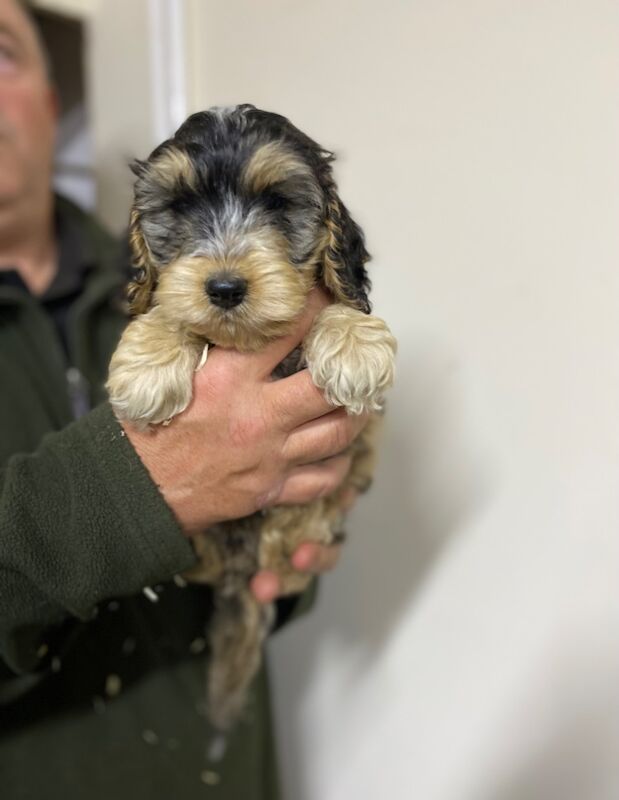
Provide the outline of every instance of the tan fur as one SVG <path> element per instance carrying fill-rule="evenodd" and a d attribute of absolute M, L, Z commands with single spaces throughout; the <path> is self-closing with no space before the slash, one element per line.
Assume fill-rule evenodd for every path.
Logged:
<path fill-rule="evenodd" d="M 353 488 L 359 493 L 365 493 L 370 487 L 372 482 L 377 460 L 378 445 L 383 421 L 382 413 L 376 413 L 371 415 L 367 425 L 351 446 L 352 462 L 351 469 L 347 477 L 342 491 L 346 492 L 349 488 Z"/>
<path fill-rule="evenodd" d="M 150 167 L 151 174 L 155 181 L 164 189 L 172 189 L 181 182 L 183 182 L 192 189 L 196 189 L 196 174 L 192 163 L 188 155 L 184 152 L 176 148 L 170 147 L 166 151 L 151 162 Z"/>
<path fill-rule="evenodd" d="M 198 561 L 192 568 L 184 573 L 182 576 L 192 582 L 215 585 L 220 579 L 224 570 L 224 564 L 223 553 L 214 538 L 206 533 L 194 536 L 192 541 Z"/>
<path fill-rule="evenodd" d="M 305 541 L 314 541 L 326 545 L 332 544 L 335 534 L 342 532 L 345 520 L 341 507 L 341 499 L 351 487 L 364 493 L 370 486 L 375 465 L 377 439 L 382 417 L 374 414 L 368 424 L 350 448 L 352 459 L 351 468 L 344 482 L 334 494 L 302 506 L 283 506 L 270 509 L 264 514 L 261 529 L 259 557 L 260 568 L 276 572 L 280 577 L 284 594 L 303 592 L 311 580 L 310 576 L 300 573 L 292 568 L 290 558 L 298 546 Z"/>
<path fill-rule="evenodd" d="M 277 142 L 270 142 L 257 148 L 248 163 L 244 171 L 243 180 L 246 186 L 250 191 L 259 192 L 272 185 L 284 180 L 292 174 L 311 174 L 308 165 Z"/>
<path fill-rule="evenodd" d="M 324 283 L 338 302 L 356 307 L 356 303 L 352 301 L 347 292 L 342 277 L 342 254 L 341 250 L 342 232 L 342 205 L 333 187 L 327 197 L 327 213 L 325 221 L 325 244 L 322 254 L 322 278 Z"/>
<path fill-rule="evenodd" d="M 131 420 L 137 428 L 144 428 L 149 424 L 161 423 L 182 412 L 191 401 L 193 373 L 203 350 L 204 343 L 186 329 L 164 318 L 159 307 L 154 307 L 149 312 L 138 317 L 127 326 L 111 361 L 107 387 L 116 415 L 121 419 Z"/>
<path fill-rule="evenodd" d="M 187 257 L 170 264 L 162 272 L 153 300 L 161 309 L 162 315 L 181 322 L 190 330 L 223 346 L 248 351 L 259 350 L 271 339 L 284 335 L 303 308 L 307 294 L 314 282 L 313 277 L 307 270 L 293 270 L 289 268 L 285 247 L 280 238 L 270 231 L 254 234 L 250 243 L 235 256 L 222 260 L 204 257 Z M 227 271 L 248 280 L 248 295 L 242 306 L 231 315 L 224 317 L 205 301 L 204 285 L 208 278 L 223 271 Z"/>
<path fill-rule="evenodd" d="M 131 210 L 129 230 L 130 245 L 133 255 L 133 265 L 137 271 L 137 276 L 130 284 L 128 288 L 129 309 L 132 315 L 144 314 L 151 306 L 153 292 L 157 284 L 158 268 L 142 232 L 138 211 L 135 207 Z M 184 184 L 192 189 L 196 188 L 196 176 L 194 168 L 187 154 L 176 148 L 169 148 L 148 166 L 151 179 L 164 189 L 170 190 L 179 185 Z"/>
<path fill-rule="evenodd" d="M 324 309 L 317 317 L 311 330 L 304 342 L 304 350 L 307 364 L 316 386 L 323 390 L 328 401 L 334 405 L 345 407 L 350 414 L 381 410 L 384 393 L 393 384 L 396 342 L 383 320 L 341 304 L 335 304 Z"/>
<path fill-rule="evenodd" d="M 129 241 L 133 256 L 133 265 L 137 270 L 138 277 L 129 284 L 128 291 L 129 308 L 132 315 L 144 314 L 151 305 L 153 292 L 156 285 L 158 272 L 147 244 L 143 236 L 139 221 L 139 213 L 133 208 L 130 215 L 129 236 Z"/>
<path fill-rule="evenodd" d="M 259 568 L 277 571 L 285 593 L 301 592 L 311 579 L 291 568 L 290 556 L 303 540 L 330 545 L 343 530 L 341 499 L 350 486 L 364 492 L 371 483 L 383 395 L 393 380 L 396 343 L 384 322 L 357 309 L 362 306 L 350 293 L 343 250 L 343 208 L 332 185 L 325 193 L 326 213 L 323 229 L 317 233 L 313 252 L 305 264 L 290 264 L 285 238 L 271 226 L 253 227 L 248 235 L 241 226 L 207 254 L 182 255 L 165 264 L 156 264 L 143 235 L 137 209 L 131 213 L 130 238 L 135 264 L 141 272 L 131 287 L 134 319 L 128 326 L 112 358 L 107 388 L 116 416 L 139 427 L 162 423 L 184 410 L 191 400 L 193 374 L 206 342 L 247 351 L 259 350 L 269 341 L 288 332 L 303 309 L 320 264 L 322 280 L 337 301 L 318 315 L 303 345 L 303 355 L 314 381 L 333 405 L 345 407 L 349 413 L 374 412 L 369 424 L 351 447 L 352 468 L 344 483 L 335 494 L 304 506 L 272 508 L 243 519 L 218 524 L 194 539 L 199 564 L 185 574 L 186 579 L 215 586 L 216 609 L 210 627 L 211 654 L 208 684 L 209 717 L 221 730 L 231 727 L 242 713 L 252 681 L 260 663 L 262 645 L 273 618 L 273 607 L 263 608 L 249 590 L 249 580 Z M 310 167 L 276 141 L 258 147 L 243 172 L 245 189 L 256 193 L 292 175 L 310 174 Z M 171 147 L 147 165 L 148 179 L 168 191 L 183 183 L 196 189 L 196 173 L 187 155 Z M 223 313 L 209 302 L 204 288 L 210 277 L 227 273 L 247 280 L 247 293 L 241 305 Z"/>
<path fill-rule="evenodd" d="M 208 680 L 208 704 L 210 721 L 221 730 L 227 730 L 237 721 L 243 710 L 251 684 L 260 663 L 261 648 L 270 625 L 272 610 L 261 605 L 250 592 L 245 577 L 259 568 L 275 572 L 279 577 L 282 594 L 296 594 L 305 590 L 313 578 L 292 568 L 291 557 L 298 545 L 309 540 L 329 546 L 343 530 L 344 515 L 341 509 L 341 499 L 350 486 L 363 493 L 370 487 L 375 461 L 376 443 L 381 417 L 375 414 L 351 447 L 352 465 L 346 480 L 334 494 L 303 506 L 287 506 L 275 507 L 243 520 L 245 548 L 235 551 L 233 564 L 225 548 L 226 536 L 238 534 L 238 523 L 221 524 L 193 540 L 201 562 L 185 575 L 189 580 L 223 586 L 223 591 L 218 601 L 218 611 L 211 626 L 210 639 L 212 652 Z M 225 569 L 238 577 L 225 579 Z"/>
<path fill-rule="evenodd" d="M 323 253 L 323 280 L 326 286 L 337 300 L 345 304 L 350 304 L 349 299 L 343 288 L 343 284 L 339 274 L 341 264 L 338 258 L 339 248 L 339 241 L 341 233 L 340 223 L 339 204 L 337 197 L 329 197 L 327 205 L 327 215 L 325 225 L 327 236 L 327 241 Z"/>

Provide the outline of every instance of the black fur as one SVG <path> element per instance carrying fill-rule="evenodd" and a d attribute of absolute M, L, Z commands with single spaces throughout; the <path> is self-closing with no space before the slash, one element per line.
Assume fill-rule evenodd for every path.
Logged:
<path fill-rule="evenodd" d="M 190 116 L 171 138 L 156 148 L 146 161 L 137 161 L 131 166 L 137 177 L 135 188 L 135 207 L 138 211 L 143 235 L 158 267 L 163 267 L 176 257 L 205 249 L 222 238 L 222 232 L 234 222 L 232 209 L 236 209 L 235 224 L 245 225 L 248 233 L 254 225 L 274 225 L 285 237 L 289 245 L 289 259 L 292 265 L 305 263 L 311 255 L 330 214 L 337 213 L 338 238 L 331 246 L 332 259 L 337 262 L 339 280 L 350 301 L 369 314 L 370 308 L 368 299 L 369 281 L 364 265 L 369 258 L 360 229 L 338 197 L 331 167 L 334 156 L 294 126 L 285 117 L 244 104 L 228 109 L 203 111 Z M 296 175 L 253 196 L 244 189 L 240 180 L 244 168 L 258 147 L 272 141 L 280 142 L 309 166 L 312 173 Z M 148 166 L 170 148 L 176 148 L 189 156 L 196 173 L 195 187 L 190 186 L 180 178 L 173 187 L 163 189 Z M 319 261 L 315 266 L 318 279 L 322 277 L 322 265 Z"/>

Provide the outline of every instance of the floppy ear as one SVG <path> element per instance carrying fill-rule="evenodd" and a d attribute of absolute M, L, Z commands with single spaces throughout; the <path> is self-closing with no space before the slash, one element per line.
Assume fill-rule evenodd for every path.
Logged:
<path fill-rule="evenodd" d="M 135 201 L 130 213 L 129 236 L 129 245 L 132 257 L 133 279 L 129 284 L 127 294 L 130 314 L 133 316 L 147 312 L 152 304 L 152 295 L 157 283 L 157 272 L 152 254 L 143 233 L 136 201 Z M 136 159 L 129 164 L 131 170 L 136 176 L 138 181 L 145 176 L 148 170 L 148 161 Z"/>
<path fill-rule="evenodd" d="M 130 211 L 129 242 L 132 255 L 132 260 L 135 271 L 134 280 L 129 284 L 128 293 L 129 310 L 132 316 L 147 312 L 152 304 L 152 296 L 157 284 L 158 271 L 153 262 L 152 255 L 143 234 L 137 209 L 135 207 Z"/>
<path fill-rule="evenodd" d="M 334 184 L 330 181 L 326 191 L 327 203 L 326 227 L 327 231 L 327 243 L 323 253 L 321 276 L 324 283 L 338 301 L 369 314 L 371 310 L 368 294 L 370 283 L 364 264 L 369 260 L 370 256 L 365 247 L 363 232 L 351 217 L 347 209 L 337 195 Z"/>

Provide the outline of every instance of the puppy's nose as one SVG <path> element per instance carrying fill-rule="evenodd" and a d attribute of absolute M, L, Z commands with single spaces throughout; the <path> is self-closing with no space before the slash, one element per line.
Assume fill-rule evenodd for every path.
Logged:
<path fill-rule="evenodd" d="M 209 279 L 206 283 L 206 291 L 213 304 L 225 309 L 233 308 L 242 302 L 245 296 L 247 288 L 247 281 L 241 277 L 233 276 L 216 276 Z"/>

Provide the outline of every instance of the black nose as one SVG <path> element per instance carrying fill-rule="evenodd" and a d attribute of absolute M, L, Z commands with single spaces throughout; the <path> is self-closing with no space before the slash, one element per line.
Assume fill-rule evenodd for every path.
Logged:
<path fill-rule="evenodd" d="M 206 291 L 213 304 L 225 309 L 233 308 L 241 303 L 245 297 L 247 286 L 247 281 L 243 278 L 232 276 L 216 276 L 209 279 L 206 283 Z"/>

